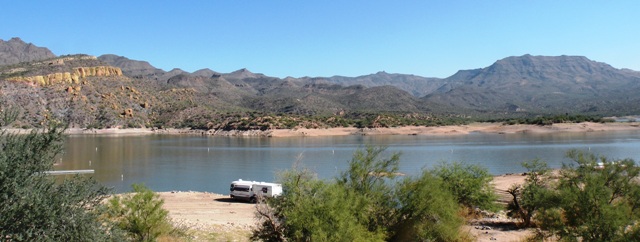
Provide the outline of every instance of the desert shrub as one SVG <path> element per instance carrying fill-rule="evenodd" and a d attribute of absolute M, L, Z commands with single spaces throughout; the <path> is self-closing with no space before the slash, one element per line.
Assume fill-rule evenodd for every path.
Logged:
<path fill-rule="evenodd" d="M 630 159 L 612 161 L 605 157 L 579 151 L 572 150 L 567 153 L 568 157 L 572 159 L 572 163 L 564 165 L 557 178 L 552 179 L 547 176 L 536 177 L 536 173 L 531 172 L 519 198 L 520 208 L 529 206 L 535 208 L 528 212 L 528 217 L 534 219 L 536 224 L 542 229 L 539 238 L 554 236 L 562 240 L 573 241 L 627 241 L 640 233 L 640 184 L 638 180 L 640 169 L 634 161 Z"/>
<path fill-rule="evenodd" d="M 448 190 L 441 188 L 442 181 L 433 176 L 430 171 L 425 170 L 421 176 L 400 181 L 396 178 L 400 154 L 396 153 L 387 158 L 383 158 L 384 148 L 366 147 L 355 152 L 348 169 L 334 180 L 319 180 L 311 171 L 293 169 L 279 174 L 279 180 L 283 185 L 284 190 L 282 195 L 258 205 L 257 214 L 260 224 L 253 232 L 252 239 L 267 241 L 453 241 L 462 240 L 460 228 L 463 220 L 459 216 L 459 206 Z"/>
<path fill-rule="evenodd" d="M 109 193 L 108 189 L 98 184 L 95 180 L 78 176 L 67 178 L 59 182 L 45 172 L 53 169 L 53 164 L 56 156 L 62 151 L 63 129 L 55 125 L 42 132 L 34 131 L 26 135 L 9 134 L 3 131 L 0 134 L 0 200 L 2 204 L 0 208 L 0 237 L 4 241 L 97 241 L 118 240 L 117 231 L 109 231 L 107 226 L 98 220 L 102 207 L 101 202 Z"/>
<path fill-rule="evenodd" d="M 0 127 L 8 126 L 9 125 L 18 119 L 20 113 L 19 109 L 9 105 L 7 105 L 3 102 L 0 102 Z"/>
<path fill-rule="evenodd" d="M 154 241 L 161 236 L 178 235 L 183 232 L 173 227 L 168 217 L 168 211 L 162 208 L 164 201 L 155 193 L 143 185 L 139 184 L 132 184 L 133 192 L 125 195 L 112 197 L 108 202 L 107 209 L 105 213 L 106 219 L 115 223 L 118 228 L 126 232 L 130 240 L 135 241 Z"/>
<path fill-rule="evenodd" d="M 640 228 L 638 224 L 640 217 L 640 186 L 637 179 L 640 173 L 640 169 L 633 160 L 628 159 L 611 162 L 608 158 L 572 150 L 567 155 L 574 163 L 564 166 L 560 173 L 557 189 L 559 201 L 557 208 L 562 212 L 561 216 L 541 216 L 546 222 L 541 224 L 542 228 L 559 237 L 571 240 L 580 238 L 586 241 L 626 241 L 626 233 L 636 233 Z"/>
<path fill-rule="evenodd" d="M 462 241 L 465 237 L 460 228 L 464 222 L 463 218 L 458 215 L 459 207 L 455 197 L 446 187 L 443 181 L 431 174 L 431 172 L 425 171 L 417 178 L 407 178 L 399 184 L 398 189 L 396 193 L 400 203 L 399 210 L 400 218 L 394 226 L 392 241 Z"/>
<path fill-rule="evenodd" d="M 497 197 L 491 183 L 493 178 L 486 168 L 477 165 L 458 162 L 443 163 L 433 169 L 434 175 L 441 180 L 444 187 L 451 191 L 458 203 L 470 209 L 478 208 L 485 210 L 497 210 L 495 203 Z"/>
<path fill-rule="evenodd" d="M 366 223 L 369 230 L 373 231 L 392 226 L 397 218 L 394 209 L 397 207 L 396 200 L 393 195 L 395 189 L 393 180 L 398 174 L 400 153 L 393 153 L 390 157 L 386 158 L 382 156 L 386 149 L 382 147 L 377 147 L 369 146 L 364 149 L 360 149 L 355 151 L 349 164 L 349 168 L 340 175 L 337 179 L 337 184 L 354 193 L 364 199 L 362 206 L 362 210 L 367 211 Z"/>
<path fill-rule="evenodd" d="M 552 207 L 556 199 L 550 186 L 550 180 L 549 176 L 550 170 L 545 162 L 536 159 L 528 162 L 523 162 L 523 166 L 528 170 L 524 185 L 515 185 L 508 189 L 508 193 L 512 195 L 512 199 L 507 206 L 509 216 L 521 219 L 523 227 L 529 227 L 533 225 L 533 216 L 540 210 Z"/>
<path fill-rule="evenodd" d="M 359 196 L 353 191 L 335 182 L 330 182 L 317 179 L 315 174 L 305 169 L 293 169 L 279 174 L 279 180 L 283 185 L 284 190 L 282 196 L 278 197 L 258 206 L 258 218 L 261 222 L 260 226 L 253 232 L 252 239 L 267 241 L 282 241 L 287 240 L 304 241 L 382 241 L 385 235 L 383 230 L 370 231 L 367 226 L 369 214 L 364 207 L 365 201 L 363 197 Z"/>

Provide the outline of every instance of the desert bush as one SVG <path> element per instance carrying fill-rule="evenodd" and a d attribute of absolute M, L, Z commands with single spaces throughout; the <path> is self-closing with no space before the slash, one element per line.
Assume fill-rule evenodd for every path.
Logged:
<path fill-rule="evenodd" d="M 550 170 L 545 162 L 536 159 L 528 162 L 523 162 L 523 166 L 528 170 L 524 185 L 515 185 L 508 189 L 508 193 L 512 195 L 512 199 L 507 206 L 509 216 L 521 219 L 523 227 L 529 227 L 533 225 L 533 216 L 540 210 L 552 207 L 556 200 L 550 183 L 551 181 L 549 177 Z"/>
<path fill-rule="evenodd" d="M 8 126 L 9 125 L 18 119 L 20 111 L 16 108 L 12 106 L 11 106 L 4 104 L 6 103 L 0 102 L 0 127 Z"/>
<path fill-rule="evenodd" d="M 630 159 L 612 161 L 605 157 L 574 150 L 570 150 L 567 154 L 573 163 L 563 165 L 557 178 L 550 178 L 546 176 L 540 176 L 535 172 L 530 172 L 527 182 L 522 188 L 520 197 L 518 197 L 521 208 L 534 208 L 527 211 L 527 217 L 534 219 L 536 224 L 542 229 L 539 238 L 554 236 L 562 240 L 573 241 L 627 241 L 640 233 L 640 184 L 638 180 L 640 169 L 634 161 Z"/>
<path fill-rule="evenodd" d="M 9 134 L 3 131 L 0 134 L 0 200 L 2 204 L 0 208 L 0 237 L 4 241 L 97 241 L 118 240 L 118 232 L 109 230 L 107 226 L 98 220 L 102 207 L 101 202 L 109 193 L 108 189 L 100 185 L 93 179 L 75 176 L 56 182 L 54 178 L 44 172 L 53 170 L 54 158 L 62 152 L 63 130 L 60 126 L 54 125 L 43 131 L 34 131 L 26 135 Z"/>
<path fill-rule="evenodd" d="M 167 236 L 175 234 L 179 235 L 183 232 L 173 226 L 168 217 L 168 211 L 162 208 L 164 201 L 155 193 L 143 185 L 139 184 L 132 184 L 133 191 L 129 194 L 111 197 L 108 202 L 107 209 L 104 215 L 107 220 L 114 222 L 117 227 L 126 232 L 130 240 L 135 241 L 154 241 L 161 236 Z"/>
<path fill-rule="evenodd" d="M 487 169 L 478 165 L 470 164 L 459 162 L 454 162 L 450 163 L 443 163 L 433 169 L 434 175 L 443 181 L 442 184 L 446 188 L 454 195 L 458 203 L 470 209 L 497 210 L 495 203 L 497 198 L 492 185 L 493 176 L 489 173 Z"/>
<path fill-rule="evenodd" d="M 416 178 L 406 178 L 400 181 L 396 178 L 398 169 L 400 154 L 396 152 L 387 158 L 382 158 L 385 148 L 366 147 L 355 152 L 348 169 L 333 180 L 319 180 L 314 173 L 304 169 L 293 169 L 279 174 L 279 180 L 283 185 L 284 191 L 282 195 L 258 205 L 257 214 L 260 224 L 253 232 L 252 239 L 267 241 L 453 241 L 463 240 L 460 229 L 463 220 L 459 216 L 459 206 L 448 190 L 442 188 L 442 181 L 425 170 L 422 175 Z"/>
<path fill-rule="evenodd" d="M 391 241 L 462 241 L 466 238 L 464 233 L 460 229 L 464 222 L 463 218 L 459 216 L 458 212 L 460 207 L 456 200 L 455 196 L 448 191 L 443 181 L 435 176 L 430 172 L 426 171 L 416 178 L 407 178 L 398 185 L 398 189 L 396 193 L 399 200 L 399 211 L 400 217 L 397 222 L 393 227 Z"/>
<path fill-rule="evenodd" d="M 605 157 L 573 150 L 568 152 L 567 156 L 573 160 L 572 164 L 564 166 L 560 173 L 557 189 L 557 194 L 559 202 L 556 208 L 563 213 L 555 216 L 541 216 L 546 222 L 541 224 L 542 228 L 559 237 L 571 240 L 580 238 L 586 241 L 627 241 L 627 233 L 638 233 L 640 228 L 638 224 L 640 217 L 640 185 L 637 179 L 640 173 L 640 169 L 633 160 L 628 159 L 612 161 Z"/>
<path fill-rule="evenodd" d="M 400 153 L 393 153 L 390 157 L 386 158 L 382 156 L 387 148 L 368 146 L 366 148 L 355 151 L 349 165 L 348 170 L 344 171 L 336 180 L 338 185 L 364 199 L 362 206 L 362 210 L 367 211 L 367 227 L 372 231 L 392 226 L 397 218 L 394 210 L 397 206 L 394 196 L 394 183 L 392 183 L 398 174 Z"/>

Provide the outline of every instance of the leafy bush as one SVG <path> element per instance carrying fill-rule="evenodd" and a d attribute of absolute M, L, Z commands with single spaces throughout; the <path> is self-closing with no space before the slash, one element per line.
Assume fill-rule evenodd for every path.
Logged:
<path fill-rule="evenodd" d="M 393 215 L 396 204 L 393 196 L 394 190 L 393 183 L 389 183 L 398 175 L 400 153 L 394 153 L 387 159 L 381 157 L 386 148 L 368 146 L 363 150 L 361 149 L 354 152 L 352 160 L 350 161 L 348 170 L 344 172 L 337 179 L 337 184 L 354 193 L 358 196 L 364 199 L 362 209 L 368 212 L 365 223 L 371 232 L 379 229 L 388 227 L 394 224 L 396 219 Z"/>
<path fill-rule="evenodd" d="M 397 196 L 400 202 L 400 208 L 399 212 L 401 216 L 394 227 L 392 241 L 460 241 L 465 238 L 460 229 L 464 221 L 458 214 L 459 206 L 456 202 L 456 198 L 447 190 L 443 181 L 436 177 L 430 172 L 423 172 L 422 175 L 416 178 L 407 178 L 400 184 L 397 192 Z"/>
<path fill-rule="evenodd" d="M 527 174 L 528 174 L 523 185 L 515 185 L 508 189 L 508 193 L 512 195 L 513 199 L 507 206 L 509 216 L 516 218 L 522 219 L 524 227 L 529 227 L 533 225 L 533 216 L 540 210 L 552 207 L 556 200 L 553 195 L 553 191 L 550 187 L 550 180 L 549 176 L 550 170 L 545 162 L 538 160 L 533 160 L 528 162 L 524 162 L 523 165 L 528 170 Z"/>
<path fill-rule="evenodd" d="M 0 134 L 0 200 L 2 204 L 0 208 L 0 238 L 5 241 L 95 241 L 118 240 L 117 231 L 108 231 L 108 227 L 98 221 L 102 206 L 101 202 L 107 195 L 109 190 L 92 179 L 88 179 L 78 176 L 74 176 L 57 183 L 53 177 L 44 172 L 53 169 L 54 158 L 62 151 L 63 131 L 59 126 L 53 126 L 42 132 L 34 131 L 26 135 L 9 134 L 4 131 Z"/>
<path fill-rule="evenodd" d="M 581 240 L 586 241 L 629 241 L 640 233 L 640 184 L 638 180 L 640 176 L 640 169 L 634 161 L 629 159 L 614 161 L 588 153 L 573 150 L 568 152 L 567 156 L 573 160 L 572 164 L 564 165 L 555 181 L 550 185 L 544 186 L 539 184 L 551 184 L 550 177 L 540 176 L 535 172 L 531 172 L 519 198 L 520 204 L 528 204 L 523 208 L 530 207 L 528 217 L 533 217 L 542 230 L 538 236 L 542 238 L 554 236 L 562 240 L 573 241 Z"/>
<path fill-rule="evenodd" d="M 574 239 L 581 238 L 587 241 L 627 241 L 625 234 L 640 231 L 640 187 L 637 179 L 640 174 L 640 169 L 633 160 L 628 159 L 617 161 L 610 161 L 605 157 L 601 157 L 591 154 L 587 154 L 573 150 L 568 153 L 568 157 L 572 159 L 577 166 L 566 166 L 561 170 L 559 182 L 557 188 L 557 193 L 559 202 L 557 208 L 562 212 L 561 216 L 547 216 L 543 218 L 550 223 L 542 223 L 541 227 L 562 238 Z"/>
<path fill-rule="evenodd" d="M 137 184 L 132 184 L 133 193 L 125 195 L 112 197 L 108 202 L 108 207 L 105 214 L 107 219 L 114 222 L 118 228 L 126 232 L 132 241 L 155 241 L 159 237 L 165 235 L 179 234 L 181 232 L 173 227 L 168 217 L 168 211 L 162 208 L 164 201 L 154 192 L 143 185 Z"/>
<path fill-rule="evenodd" d="M 449 191 L 441 187 L 442 183 L 427 170 L 417 178 L 407 178 L 401 181 L 396 180 L 400 154 L 396 153 L 387 158 L 381 158 L 384 148 L 367 147 L 366 149 L 356 151 L 349 165 L 349 169 L 332 181 L 325 181 L 317 179 L 314 173 L 304 170 L 292 170 L 283 172 L 278 180 L 283 184 L 284 191 L 282 195 L 258 206 L 257 214 L 260 224 L 253 232 L 252 239 L 267 241 L 391 241 L 459 241 L 465 238 L 461 233 L 460 228 L 463 220 L 458 216 L 459 206 Z"/>
<path fill-rule="evenodd" d="M 458 203 L 470 209 L 479 208 L 485 210 L 493 210 L 497 209 L 495 202 L 497 198 L 491 183 L 493 178 L 486 168 L 476 165 L 457 162 L 451 163 L 444 163 L 436 167 L 433 171 L 434 175 L 443 181 L 442 185 L 451 192 L 457 200 Z"/>

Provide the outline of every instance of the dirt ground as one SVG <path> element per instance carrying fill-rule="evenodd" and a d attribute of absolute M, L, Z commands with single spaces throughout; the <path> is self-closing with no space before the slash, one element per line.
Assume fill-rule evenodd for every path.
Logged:
<path fill-rule="evenodd" d="M 503 211 L 495 214 L 490 214 L 486 217 L 475 221 L 465 227 L 476 239 L 476 241 L 509 241 L 507 242 L 523 241 L 528 237 L 533 235 L 534 231 L 533 229 L 518 229 L 513 224 L 516 220 L 509 219 Z M 525 180 L 525 176 L 522 174 L 509 174 L 505 175 L 495 176 L 493 182 L 495 190 L 499 197 L 498 202 L 505 205 L 511 199 L 511 195 L 506 192 L 510 187 L 516 184 L 523 184 Z"/>
<path fill-rule="evenodd" d="M 255 204 L 251 204 L 232 200 L 227 195 L 199 192 L 163 192 L 159 195 L 165 201 L 164 208 L 168 210 L 171 218 L 178 224 L 190 227 L 193 231 L 197 231 L 196 241 L 248 241 L 251 229 L 256 223 L 254 219 Z M 521 241 L 526 237 L 532 234 L 532 230 L 520 230 L 504 224 L 509 224 L 510 220 L 503 213 L 489 215 L 493 217 L 480 220 L 463 228 L 468 231 L 479 241 Z M 497 193 L 507 200 L 508 196 L 505 192 L 512 184 L 523 183 L 525 177 L 519 173 L 494 177 L 494 183 Z"/>
<path fill-rule="evenodd" d="M 252 227 L 255 226 L 254 218 L 255 204 L 246 203 L 232 200 L 228 195 L 224 195 L 202 192 L 162 192 L 158 194 L 164 201 L 163 207 L 169 211 L 169 215 L 176 224 L 189 227 L 196 235 L 195 241 L 248 241 Z"/>

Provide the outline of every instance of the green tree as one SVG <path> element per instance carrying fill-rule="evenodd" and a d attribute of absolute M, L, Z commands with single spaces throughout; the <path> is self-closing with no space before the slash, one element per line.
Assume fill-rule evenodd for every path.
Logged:
<path fill-rule="evenodd" d="M 400 153 L 393 153 L 390 157 L 386 158 L 382 157 L 387 148 L 368 146 L 364 149 L 360 149 L 355 151 L 349 165 L 348 170 L 344 171 L 337 179 L 337 183 L 346 189 L 355 193 L 364 200 L 362 209 L 368 212 L 367 225 L 370 231 L 374 231 L 388 227 L 395 223 L 397 219 L 396 213 L 393 210 L 397 207 L 396 200 L 393 196 L 394 190 L 393 183 L 389 182 L 398 176 Z"/>
<path fill-rule="evenodd" d="M 63 135 L 63 129 L 57 126 L 53 126 L 42 132 L 34 131 L 26 135 L 9 134 L 4 131 L 0 134 L 0 200 L 2 204 L 0 208 L 0 236 L 3 240 L 14 241 L 104 241 L 112 239 L 116 240 L 117 231 L 108 231 L 108 226 L 98 221 L 102 207 L 101 202 L 108 194 L 109 190 L 99 184 L 93 179 L 74 176 L 57 183 L 53 177 L 44 172 L 53 169 L 53 162 L 62 149 Z"/>
<path fill-rule="evenodd" d="M 433 172 L 435 176 L 441 179 L 444 187 L 451 191 L 458 203 L 470 209 L 478 208 L 486 210 L 496 210 L 495 202 L 497 198 L 491 183 L 493 178 L 486 168 L 476 165 L 458 162 L 452 163 L 444 163 L 434 168 Z"/>
<path fill-rule="evenodd" d="M 115 223 L 118 228 L 126 232 L 132 241 L 154 241 L 159 237 L 163 235 L 168 235 L 175 231 L 168 217 L 168 211 L 162 208 L 164 201 L 155 193 L 143 185 L 139 184 L 132 184 L 133 193 L 120 196 L 115 196 L 108 201 L 108 208 L 106 212 L 107 218 Z"/>
<path fill-rule="evenodd" d="M 509 216 L 522 219 L 524 227 L 529 227 L 533 225 L 533 217 L 539 210 L 553 206 L 553 204 L 557 202 L 556 196 L 554 196 L 553 191 L 550 187 L 550 181 L 549 176 L 550 170 L 545 162 L 536 159 L 528 162 L 523 162 L 523 166 L 528 170 L 524 185 L 513 185 L 507 192 L 512 195 L 512 200 L 507 206 Z"/>

